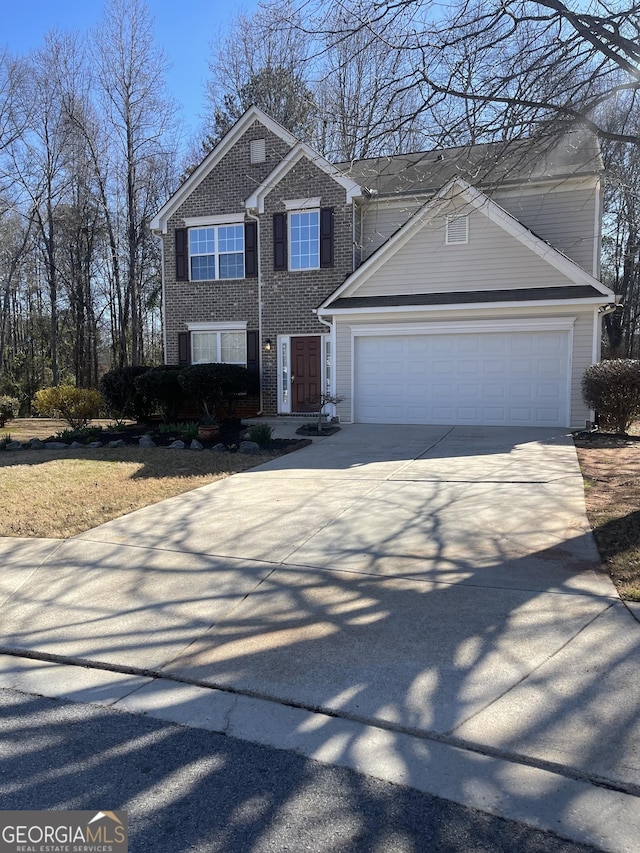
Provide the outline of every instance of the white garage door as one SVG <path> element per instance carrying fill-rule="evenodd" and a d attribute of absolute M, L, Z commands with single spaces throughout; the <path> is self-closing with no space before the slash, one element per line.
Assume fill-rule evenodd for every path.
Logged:
<path fill-rule="evenodd" d="M 357 422 L 372 423 L 568 426 L 568 408 L 569 334 L 564 331 L 552 331 L 417 335 L 361 336 L 355 338 L 355 418 Z"/>

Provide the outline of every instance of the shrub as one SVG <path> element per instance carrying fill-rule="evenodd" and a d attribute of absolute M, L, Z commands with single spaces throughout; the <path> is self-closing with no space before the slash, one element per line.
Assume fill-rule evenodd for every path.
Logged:
<path fill-rule="evenodd" d="M 102 402 L 102 397 L 98 391 L 78 388 L 66 385 L 61 385 L 42 389 L 35 394 L 33 404 L 35 409 L 42 415 L 52 417 L 60 416 L 73 428 L 78 429 L 84 427 L 90 420 L 98 415 Z"/>
<path fill-rule="evenodd" d="M 132 418 L 143 421 L 147 419 L 152 409 L 151 402 L 136 388 L 135 383 L 136 378 L 148 372 L 150 368 L 143 366 L 127 366 L 112 370 L 103 375 L 100 381 L 101 392 L 111 415 L 121 420 L 125 418 Z"/>
<path fill-rule="evenodd" d="M 14 397 L 6 395 L 0 395 L 0 427 L 3 427 L 7 421 L 14 419 L 19 414 L 19 400 Z"/>
<path fill-rule="evenodd" d="M 247 392 L 251 384 L 251 377 L 247 369 L 239 365 L 210 363 L 190 366 L 182 369 L 179 375 L 178 380 L 188 397 L 199 405 L 204 416 L 208 418 L 214 418 L 218 409 L 223 409 L 226 415 L 233 415 L 235 408 L 235 403 L 238 395 Z"/>
<path fill-rule="evenodd" d="M 600 425 L 606 430 L 622 433 L 626 433 L 629 427 L 640 414 L 640 361 L 628 359 L 604 360 L 590 367 L 586 370 L 582 380 L 582 391 L 584 402 L 598 413 Z"/>
<path fill-rule="evenodd" d="M 267 424 L 255 424 L 250 426 L 247 433 L 249 440 L 255 442 L 261 447 L 265 447 L 271 439 L 273 428 Z"/>
<path fill-rule="evenodd" d="M 148 400 L 160 412 L 163 422 L 168 423 L 176 420 L 179 412 L 185 401 L 185 393 L 178 380 L 179 375 L 183 368 L 173 365 L 162 365 L 148 370 L 136 378 L 134 383 L 136 390 Z"/>

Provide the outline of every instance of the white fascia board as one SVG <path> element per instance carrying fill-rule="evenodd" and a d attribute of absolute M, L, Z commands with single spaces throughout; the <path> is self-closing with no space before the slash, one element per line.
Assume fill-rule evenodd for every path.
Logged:
<path fill-rule="evenodd" d="M 452 180 L 418 210 L 413 215 L 398 231 L 369 258 L 320 306 L 321 311 L 339 296 L 353 294 L 361 284 L 377 271 L 413 237 L 416 232 L 433 220 L 450 200 L 454 192 L 474 209 L 480 212 L 576 284 L 592 286 L 613 302 L 614 294 L 594 277 L 556 249 L 537 237 L 510 214 L 479 190 L 457 177 Z"/>
<path fill-rule="evenodd" d="M 544 308 L 553 307 L 562 309 L 586 306 L 600 306 L 604 304 L 602 300 L 595 297 L 575 299 L 569 301 L 547 300 L 512 301 L 454 304 L 422 305 L 418 304 L 414 305 L 365 307 L 333 309 L 331 307 L 318 309 L 317 314 L 322 317 L 341 316 L 354 316 L 372 314 L 379 315 L 410 312 L 421 312 L 426 313 L 448 311 L 472 311 L 501 309 Z"/>
<path fill-rule="evenodd" d="M 242 224 L 244 221 L 244 211 L 239 213 L 219 214 L 207 216 L 189 217 L 184 218 L 185 227 L 202 227 L 225 224 Z"/>
<path fill-rule="evenodd" d="M 221 322 L 211 321 L 202 321 L 200 322 L 192 322 L 186 324 L 188 331 L 209 331 L 246 330 L 247 325 L 247 321 L 225 321 Z"/>
<path fill-rule="evenodd" d="M 264 200 L 266 196 L 288 173 L 301 159 L 305 158 L 311 161 L 320 169 L 345 189 L 348 202 L 361 195 L 361 187 L 351 179 L 347 177 L 331 163 L 303 142 L 298 142 L 280 162 L 264 181 L 245 201 L 245 207 L 250 210 L 257 210 L 259 214 L 264 212 Z"/>
<path fill-rule="evenodd" d="M 152 219 L 150 227 L 154 231 L 166 234 L 168 221 L 171 216 L 207 176 L 210 172 L 230 150 L 251 124 L 258 121 L 287 144 L 294 146 L 298 140 L 290 132 L 257 107 L 252 106 L 240 117 L 236 123 L 171 197 Z"/>

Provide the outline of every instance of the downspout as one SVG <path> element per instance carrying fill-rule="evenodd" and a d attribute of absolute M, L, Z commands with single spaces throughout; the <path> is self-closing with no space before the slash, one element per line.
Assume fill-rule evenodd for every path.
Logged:
<path fill-rule="evenodd" d="M 259 216 L 254 214 L 247 208 L 246 213 L 249 218 L 256 222 L 257 268 L 258 306 L 258 325 L 259 347 L 259 378 L 260 382 L 259 399 L 259 408 L 257 415 L 262 417 L 264 405 L 263 390 L 264 386 L 263 375 L 263 317 L 262 294 L 261 257 L 260 224 Z"/>
<path fill-rule="evenodd" d="M 164 242 L 162 232 L 155 229 L 152 233 L 158 240 L 160 244 L 161 260 L 161 283 L 162 305 L 162 329 L 163 351 L 163 359 L 165 365 L 167 362 L 167 334 L 165 314 L 166 308 L 165 275 L 165 263 Z"/>

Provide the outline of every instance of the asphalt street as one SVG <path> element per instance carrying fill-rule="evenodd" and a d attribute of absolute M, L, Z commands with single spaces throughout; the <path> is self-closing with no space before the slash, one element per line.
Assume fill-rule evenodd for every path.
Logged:
<path fill-rule="evenodd" d="M 560 839 L 553 835 L 409 789 L 383 782 L 347 769 L 327 766 L 290 752 L 107 708 L 55 700 L 4 689 L 0 691 L 0 809 L 125 809 L 129 815 L 130 853 L 277 853 L 284 851 L 323 853 L 459 853 L 584 853 L 596 849 Z"/>

